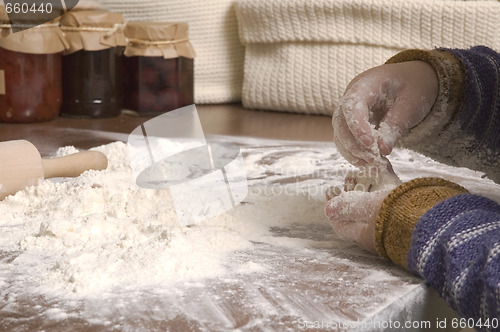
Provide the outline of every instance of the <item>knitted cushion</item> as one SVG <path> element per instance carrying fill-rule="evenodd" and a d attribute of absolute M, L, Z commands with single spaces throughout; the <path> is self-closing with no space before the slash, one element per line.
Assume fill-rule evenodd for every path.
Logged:
<path fill-rule="evenodd" d="M 100 3 L 110 10 L 123 13 L 127 20 L 142 20 L 172 22 L 187 22 L 189 26 L 189 36 L 196 53 L 196 57 L 194 61 L 195 69 L 195 103 L 219 103 L 240 101 L 243 78 L 243 65 L 244 49 L 238 38 L 237 22 L 233 7 L 234 0 L 144 0 L 137 1 L 127 0 L 99 0 Z"/>
<path fill-rule="evenodd" d="M 244 107 L 310 113 L 331 114 L 335 103 L 339 100 L 350 80 L 362 71 L 381 64 L 396 53 L 409 48 L 431 49 L 435 47 L 451 47 L 466 48 L 480 43 L 500 50 L 500 1 L 410 0 L 239 0 L 236 7 L 240 31 L 240 39 L 246 47 L 243 90 L 242 96 Z"/>

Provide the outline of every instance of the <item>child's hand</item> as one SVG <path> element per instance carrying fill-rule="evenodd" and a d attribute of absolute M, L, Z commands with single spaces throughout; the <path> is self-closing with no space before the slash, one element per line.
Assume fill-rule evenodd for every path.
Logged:
<path fill-rule="evenodd" d="M 435 101 L 438 93 L 438 80 L 433 68 L 427 63 L 420 61 L 412 61 L 394 64 L 387 64 L 373 68 L 355 77 L 348 86 L 333 115 L 334 141 L 340 153 L 352 164 L 359 167 L 371 166 L 375 165 L 384 168 L 387 163 L 386 159 L 381 157 L 389 154 L 400 139 L 408 133 L 410 129 L 422 121 L 429 112 Z"/>
<path fill-rule="evenodd" d="M 357 242 L 361 246 L 371 252 L 376 253 L 374 238 L 374 234 L 376 218 L 383 201 L 390 191 L 365 192 L 359 191 L 351 191 L 343 192 L 339 189 L 332 189 L 327 192 L 327 202 L 325 206 L 325 214 L 329 221 L 334 231 L 340 238 Z"/>
<path fill-rule="evenodd" d="M 384 200 L 391 191 L 398 186 L 401 182 L 394 173 L 387 173 L 383 174 L 379 173 L 373 174 L 366 171 L 351 172 L 345 177 L 343 190 L 337 187 L 332 187 L 327 190 L 326 195 L 327 202 L 325 206 L 325 215 L 329 220 L 335 233 L 342 239 L 353 240 L 369 251 L 376 253 L 374 241 L 374 234 L 376 219 L 379 211 Z"/>

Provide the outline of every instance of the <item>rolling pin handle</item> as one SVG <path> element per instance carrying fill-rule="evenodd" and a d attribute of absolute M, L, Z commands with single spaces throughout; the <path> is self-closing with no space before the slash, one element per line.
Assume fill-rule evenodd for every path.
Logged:
<path fill-rule="evenodd" d="M 65 177 L 76 177 L 88 170 L 103 170 L 107 168 L 108 162 L 107 158 L 103 153 L 96 151 L 85 151 L 62 157 L 50 159 L 42 159 L 42 161 L 44 172 L 44 178 Z"/>

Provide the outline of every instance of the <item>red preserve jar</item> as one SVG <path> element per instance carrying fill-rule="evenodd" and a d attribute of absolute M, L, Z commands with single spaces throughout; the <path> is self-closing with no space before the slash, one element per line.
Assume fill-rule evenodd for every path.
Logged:
<path fill-rule="evenodd" d="M 123 90 L 123 106 L 126 110 L 131 111 L 141 116 L 150 116 L 157 115 L 189 105 L 194 103 L 193 79 L 194 75 L 193 65 L 194 51 L 188 37 L 188 25 L 184 23 L 138 22 L 129 22 L 125 28 L 125 35 L 129 42 L 125 50 L 122 64 Z"/>
<path fill-rule="evenodd" d="M 106 118 L 118 116 L 121 112 L 122 105 L 121 94 L 121 63 L 123 48 L 127 43 L 123 34 L 124 20 L 122 14 L 99 10 L 72 10 L 63 16 L 61 20 L 61 27 L 69 43 L 70 47 L 65 53 L 62 60 L 63 80 L 63 101 L 61 115 L 66 117 L 87 118 Z"/>
<path fill-rule="evenodd" d="M 61 72 L 61 64 L 62 52 L 66 49 L 67 45 L 62 34 L 57 20 L 14 33 L 7 17 L 0 13 L 0 121 L 14 123 L 49 121 L 57 117 L 60 112 L 62 95 Z"/>

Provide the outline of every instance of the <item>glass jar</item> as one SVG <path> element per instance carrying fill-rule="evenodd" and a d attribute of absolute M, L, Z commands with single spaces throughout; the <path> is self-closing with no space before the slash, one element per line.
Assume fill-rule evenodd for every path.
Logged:
<path fill-rule="evenodd" d="M 122 107 L 121 96 L 121 56 L 126 43 L 123 33 L 123 15 L 100 10 L 77 10 L 66 13 L 61 20 L 61 27 L 71 47 L 65 53 L 62 60 L 63 82 L 63 98 L 61 115 L 66 117 L 87 118 L 107 118 L 119 116 Z"/>
<path fill-rule="evenodd" d="M 62 116 L 84 118 L 106 118 L 118 116 L 121 112 L 122 103 L 121 100 L 121 81 L 120 77 L 121 65 L 121 52 L 117 47 L 104 50 L 96 51 L 85 51 L 83 50 L 64 56 L 62 61 L 63 75 L 63 94 Z"/>
<path fill-rule="evenodd" d="M 59 19 L 40 25 L 26 28 L 26 24 L 21 25 L 11 24 L 4 7 L 0 7 L 0 122 L 38 122 L 52 120 L 58 116 L 61 108 L 62 91 L 61 64 L 62 53 L 68 46 L 59 27 Z"/>
<path fill-rule="evenodd" d="M 56 118 L 60 112 L 62 95 L 61 74 L 61 53 L 55 54 L 32 54 L 10 51 L 0 47 L 0 80 L 3 81 L 4 89 L 0 89 L 5 93 L 0 93 L 0 122 L 38 122 L 52 120 Z"/>
<path fill-rule="evenodd" d="M 123 82 L 124 92 L 123 107 L 144 116 L 159 114 L 180 108 L 194 103 L 193 88 L 193 59 L 181 57 L 172 59 L 165 59 L 161 57 L 136 57 L 125 57 L 123 60 Z"/>
<path fill-rule="evenodd" d="M 123 106 L 126 110 L 131 111 L 141 116 L 154 116 L 186 106 L 194 103 L 194 65 L 193 60 L 194 52 L 188 38 L 188 26 L 184 23 L 137 22 L 129 22 L 125 29 L 125 35 L 129 42 L 124 52 L 122 76 L 123 80 Z"/>

